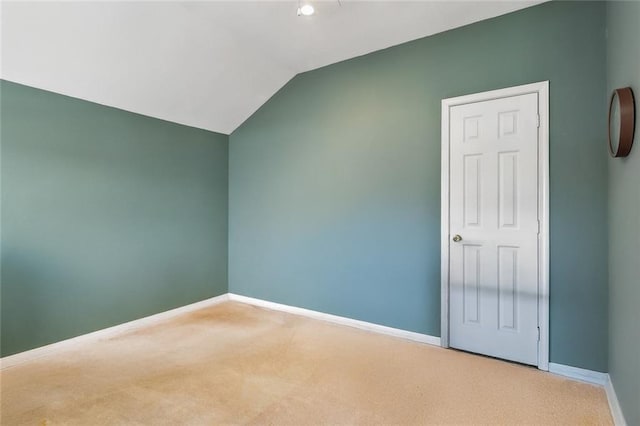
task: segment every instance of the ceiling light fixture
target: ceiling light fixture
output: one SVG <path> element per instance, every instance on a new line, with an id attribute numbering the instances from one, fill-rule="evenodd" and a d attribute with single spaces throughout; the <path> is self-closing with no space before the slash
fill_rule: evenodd
<path id="1" fill-rule="evenodd" d="M 315 11 L 313 6 L 312 5 L 307 3 L 308 4 L 301 5 L 299 2 L 298 5 L 297 16 L 305 15 L 303 16 L 309 16 L 313 15 Z"/>

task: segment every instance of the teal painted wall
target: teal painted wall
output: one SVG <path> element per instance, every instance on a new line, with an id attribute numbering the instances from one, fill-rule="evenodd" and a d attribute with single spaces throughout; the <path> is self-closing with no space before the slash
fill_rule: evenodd
<path id="1" fill-rule="evenodd" d="M 640 124 L 636 121 L 635 144 L 629 157 L 609 160 L 609 276 L 610 280 L 609 299 L 609 372 L 628 425 L 640 425 L 640 308 L 640 207 Z M 640 2 L 607 2 L 607 71 L 608 94 L 616 88 L 631 86 L 635 93 L 636 108 L 640 108 Z M 636 113 L 636 120 L 640 120 L 640 114 Z"/>
<path id="2" fill-rule="evenodd" d="M 2 250 L 1 352 L 3 356 L 163 311 L 227 292 L 228 136 L 187 127 L 3 81 L 0 87 L 1 106 Z"/>
<path id="3" fill-rule="evenodd" d="M 232 292 L 433 335 L 440 335 L 440 102 L 443 98 L 550 79 L 551 134 L 551 361 L 599 371 L 607 371 L 607 266 L 607 158 L 601 138 L 605 131 L 605 5 L 600 2 L 553 2 L 387 49 L 297 76 L 230 136 L 230 174 L 229 285 Z"/>

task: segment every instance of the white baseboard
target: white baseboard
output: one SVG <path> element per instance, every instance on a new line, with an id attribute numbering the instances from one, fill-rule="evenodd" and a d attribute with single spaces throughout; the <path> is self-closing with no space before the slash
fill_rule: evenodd
<path id="1" fill-rule="evenodd" d="M 612 417 L 616 426 L 627 426 L 609 374 L 560 364 L 554 363 L 549 363 L 549 372 L 554 374 L 563 376 L 572 379 L 604 387 Z"/>
<path id="2" fill-rule="evenodd" d="M 609 376 L 605 386 L 605 390 L 613 419 L 616 426 L 627 426 L 627 425 L 615 391 L 613 384 Z"/>
<path id="3" fill-rule="evenodd" d="M 549 363 L 549 372 L 555 374 L 592 384 L 595 384 L 601 386 L 605 386 L 608 381 L 608 374 L 591 370 L 584 369 L 556 363 Z"/>
<path id="4" fill-rule="evenodd" d="M 440 338 L 370 323 L 338 316 L 243 296 L 228 293 L 219 296 L 139 319 L 61 341 L 16 354 L 0 358 L 0 370 L 11 368 L 20 364 L 71 348 L 84 343 L 94 342 L 111 338 L 132 330 L 158 323 L 176 316 L 231 300 L 285 312 L 374 332 L 384 334 L 433 345 L 440 346 Z"/>
<path id="5" fill-rule="evenodd" d="M 229 300 L 229 294 L 222 295 L 170 310 L 139 319 L 61 341 L 16 354 L 0 358 L 0 371 L 20 364 L 71 348 L 80 344 L 108 339 L 139 328 L 155 324 L 182 314 L 215 305 Z"/>
<path id="6" fill-rule="evenodd" d="M 441 342 L 439 337 L 432 336 L 385 326 L 348 318 L 297 307 L 277 303 L 235 294 L 229 293 L 229 300 L 248 304 L 269 309 L 285 312 L 331 323 L 343 325 L 368 331 L 401 338 L 431 345 L 440 346 Z"/>

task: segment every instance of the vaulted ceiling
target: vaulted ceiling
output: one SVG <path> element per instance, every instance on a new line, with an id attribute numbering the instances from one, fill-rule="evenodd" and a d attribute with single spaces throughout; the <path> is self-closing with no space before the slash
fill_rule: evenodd
<path id="1" fill-rule="evenodd" d="M 296 16 L 297 1 L 236 1 L 199 2 L 3 2 L 1 11 L 2 37 L 1 77 L 7 80 L 175 122 L 228 134 L 235 129 L 296 74 L 394 45 L 527 7 L 542 1 L 313 1 L 317 13 L 310 17 Z"/>

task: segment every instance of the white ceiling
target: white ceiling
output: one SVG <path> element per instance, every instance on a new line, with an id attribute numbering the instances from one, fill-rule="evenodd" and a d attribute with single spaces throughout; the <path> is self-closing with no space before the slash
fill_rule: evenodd
<path id="1" fill-rule="evenodd" d="M 542 1 L 341 1 L 314 1 L 317 13 L 311 17 L 296 17 L 297 1 L 236 1 L 219 2 L 3 2 L 1 12 L 2 36 L 1 77 L 7 80 L 175 122 L 228 134 L 235 129 L 296 74 L 380 49 L 527 7 Z"/>

